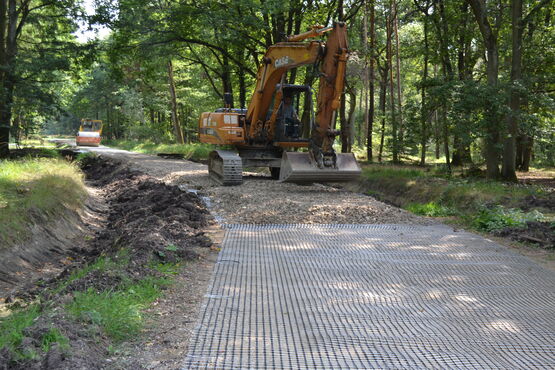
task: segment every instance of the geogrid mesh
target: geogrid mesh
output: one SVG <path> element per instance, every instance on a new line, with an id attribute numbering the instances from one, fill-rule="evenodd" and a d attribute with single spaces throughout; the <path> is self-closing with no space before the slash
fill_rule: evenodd
<path id="1" fill-rule="evenodd" d="M 431 368 L 555 368 L 555 274 L 497 244 L 471 233 L 455 232 L 445 226 L 369 225 L 231 225 L 228 229 L 208 293 L 183 368 L 254 369 Z"/>

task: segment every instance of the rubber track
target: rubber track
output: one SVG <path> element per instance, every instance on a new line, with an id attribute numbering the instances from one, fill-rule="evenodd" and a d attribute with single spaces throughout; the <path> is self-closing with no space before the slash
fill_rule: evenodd
<path id="1" fill-rule="evenodd" d="M 219 183 L 225 186 L 241 185 L 243 181 L 242 178 L 242 159 L 234 152 L 219 150 L 211 153 L 209 163 L 209 171 L 210 177 Z M 221 167 L 222 172 L 218 171 Z"/>

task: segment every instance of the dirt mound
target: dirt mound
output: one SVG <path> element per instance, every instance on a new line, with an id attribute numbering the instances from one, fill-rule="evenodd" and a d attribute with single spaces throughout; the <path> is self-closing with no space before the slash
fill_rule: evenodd
<path id="1" fill-rule="evenodd" d="M 539 198 L 533 195 L 529 195 L 522 200 L 521 208 L 524 210 L 529 210 L 535 208 L 543 208 L 548 210 L 555 211 L 555 193 L 545 197 Z"/>
<path id="2" fill-rule="evenodd" d="M 66 319 L 61 311 L 55 311 L 50 313 L 39 316 L 33 325 L 23 331 L 23 336 L 19 348 L 22 353 L 35 353 L 37 357 L 30 359 L 15 359 L 11 353 L 5 348 L 0 351 L 0 369 L 26 370 L 31 369 L 54 369 L 59 370 L 68 369 L 99 369 L 103 368 L 99 360 L 108 356 L 108 352 L 105 348 L 109 345 L 107 341 L 95 327 L 94 333 L 75 322 Z M 68 342 L 63 344 L 53 343 L 47 353 L 42 352 L 47 339 L 54 328 L 66 337 Z"/>
<path id="3" fill-rule="evenodd" d="M 103 188 L 110 210 L 106 227 L 102 234 L 97 239 L 98 249 L 110 248 L 117 244 L 127 246 L 132 254 L 132 259 L 137 266 L 142 266 L 154 256 L 162 260 L 174 261 L 180 259 L 190 259 L 196 257 L 195 247 L 209 247 L 212 243 L 201 230 L 209 224 L 209 213 L 196 195 L 182 190 L 175 186 L 166 184 L 149 176 L 130 169 L 120 162 L 109 159 L 88 159 L 83 167 L 88 178 L 94 178 L 93 184 Z"/>
<path id="4" fill-rule="evenodd" d="M 555 248 L 555 228 L 552 223 L 544 222 L 537 222 L 527 222 L 526 227 L 522 228 L 512 227 L 503 229 L 495 232 L 494 234 L 498 236 L 508 237 L 514 240 L 524 242 L 533 243 L 545 248 Z"/>
<path id="5" fill-rule="evenodd" d="M 98 292 L 112 289 L 131 280 L 139 280 L 147 276 L 157 276 L 158 272 L 151 268 L 153 261 L 174 261 L 197 258 L 199 248 L 209 247 L 213 242 L 201 231 L 212 222 L 209 213 L 196 195 L 182 190 L 176 186 L 168 185 L 152 177 L 131 169 L 118 160 L 93 157 L 87 157 L 81 165 L 90 184 L 100 189 L 103 200 L 108 206 L 108 214 L 104 225 L 84 247 L 78 246 L 71 252 L 76 256 L 81 256 L 83 263 L 88 262 L 101 255 L 105 258 L 121 259 L 122 249 L 128 262 L 109 269 L 93 269 L 68 283 L 61 289 L 55 289 L 79 266 L 70 266 L 55 278 L 42 281 L 32 289 L 26 289 L 15 296 L 26 301 L 38 299 L 45 308 L 32 326 L 24 330 L 22 339 L 18 349 L 21 353 L 36 353 L 36 357 L 31 360 L 16 360 L 7 349 L 0 349 L 0 368 L 45 369 L 101 368 L 105 365 L 107 341 L 98 327 L 86 327 L 68 317 L 63 307 L 73 301 L 73 294 L 92 288 Z M 43 352 L 44 339 L 53 327 L 69 339 L 69 349 L 54 344 L 47 353 Z"/>

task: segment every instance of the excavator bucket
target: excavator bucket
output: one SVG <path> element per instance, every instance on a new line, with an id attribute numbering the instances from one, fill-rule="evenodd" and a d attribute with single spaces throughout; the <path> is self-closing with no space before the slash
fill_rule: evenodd
<path id="1" fill-rule="evenodd" d="M 357 179 L 362 172 L 353 154 L 351 153 L 337 154 L 337 168 L 319 168 L 310 157 L 309 153 L 295 152 L 283 152 L 280 173 L 280 181 L 285 182 L 293 182 L 297 183 L 310 182 L 345 182 Z"/>

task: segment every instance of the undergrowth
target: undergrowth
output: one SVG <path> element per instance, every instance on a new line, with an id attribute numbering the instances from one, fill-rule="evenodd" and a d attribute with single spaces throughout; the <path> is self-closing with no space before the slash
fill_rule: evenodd
<path id="1" fill-rule="evenodd" d="M 77 166 L 61 159 L 55 158 L 27 158 L 16 160 L 0 160 L 0 246 L 5 246 L 25 240 L 29 233 L 30 226 L 34 221 L 47 222 L 62 216 L 67 209 L 77 209 L 83 204 L 86 194 L 83 177 Z"/>
<path id="2" fill-rule="evenodd" d="M 477 213 L 469 218 L 469 220 L 472 226 L 480 230 L 489 232 L 503 229 L 509 227 L 519 227 L 524 228 L 527 222 L 536 221 L 544 221 L 545 219 L 543 214 L 536 210 L 526 213 L 518 209 L 512 209 L 501 206 L 497 206 L 493 208 L 482 207 Z"/>
<path id="3" fill-rule="evenodd" d="M 416 214 L 423 215 L 431 217 L 439 217 L 452 216 L 458 214 L 455 210 L 448 207 L 443 206 L 433 201 L 426 204 L 413 203 L 406 206 L 406 209 L 411 212 Z"/>
<path id="4" fill-rule="evenodd" d="M 416 214 L 432 217 L 456 216 L 462 223 L 478 230 L 490 232 L 509 227 L 520 227 L 525 228 L 530 221 L 549 221 L 550 217 L 544 215 L 539 211 L 524 212 L 520 208 L 526 206 L 528 198 L 543 198 L 549 196 L 547 190 L 538 186 L 506 183 L 474 178 L 445 177 L 441 170 L 385 165 L 369 165 L 363 169 L 364 182 L 367 193 L 380 199 L 389 201 Z"/>

